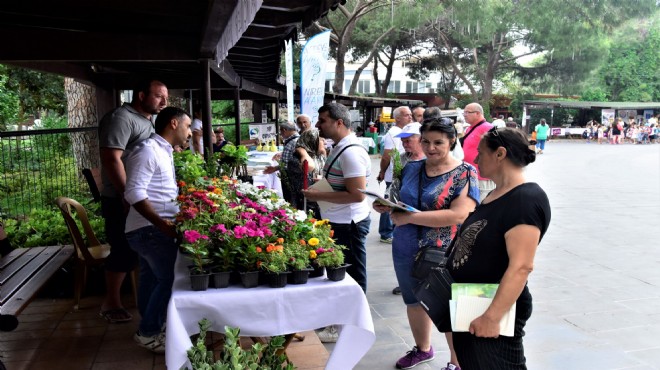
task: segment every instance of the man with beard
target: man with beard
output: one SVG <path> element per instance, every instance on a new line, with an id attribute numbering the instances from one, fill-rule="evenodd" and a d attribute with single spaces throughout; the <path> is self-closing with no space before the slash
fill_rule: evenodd
<path id="1" fill-rule="evenodd" d="M 105 230 L 111 249 L 105 263 L 106 296 L 101 306 L 100 315 L 110 323 L 130 322 L 132 316 L 122 305 L 120 293 L 121 285 L 127 273 L 133 270 L 137 263 L 137 255 L 129 247 L 124 234 L 126 216 L 128 209 L 123 197 L 126 180 L 126 174 L 123 160 L 137 144 L 146 139 L 154 132 L 152 117 L 166 107 L 168 102 L 168 90 L 164 83 L 156 80 L 148 80 L 134 89 L 132 103 L 126 103 L 105 115 L 99 125 L 99 140 L 103 187 L 102 192 L 102 211 L 105 222 Z"/>

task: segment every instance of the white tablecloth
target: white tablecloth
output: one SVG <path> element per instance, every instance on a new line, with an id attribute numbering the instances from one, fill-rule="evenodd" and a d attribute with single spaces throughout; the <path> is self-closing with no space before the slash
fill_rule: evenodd
<path id="1" fill-rule="evenodd" d="M 193 345 L 188 337 L 199 332 L 198 321 L 205 317 L 212 322 L 211 331 L 224 332 L 224 326 L 240 327 L 243 336 L 270 336 L 301 332 L 334 324 L 340 325 L 340 335 L 325 369 L 347 370 L 354 367 L 375 342 L 374 328 L 369 306 L 361 289 L 353 279 L 347 275 L 344 281 L 333 282 L 322 277 L 310 279 L 307 285 L 288 285 L 284 288 L 272 288 L 265 286 L 247 289 L 239 285 L 221 289 L 211 289 L 201 292 L 191 291 L 187 268 L 188 263 L 186 258 L 179 255 L 176 266 L 176 273 L 172 295 L 168 308 L 166 342 L 166 368 L 177 370 L 184 365 L 190 366 L 185 352 Z"/>
<path id="2" fill-rule="evenodd" d="M 360 137 L 358 138 L 362 146 L 366 148 L 364 149 L 370 150 L 368 149 L 376 146 L 376 145 L 375 141 L 370 137 Z"/>

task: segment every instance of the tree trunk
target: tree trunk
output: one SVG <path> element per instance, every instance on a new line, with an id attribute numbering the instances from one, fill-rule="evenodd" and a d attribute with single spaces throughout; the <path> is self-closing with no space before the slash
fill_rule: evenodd
<path id="1" fill-rule="evenodd" d="M 373 69 L 372 74 L 375 84 L 375 92 L 377 96 L 384 96 L 380 94 L 382 90 L 384 89 L 386 92 L 388 87 L 386 84 L 381 85 L 380 80 L 379 82 L 378 67 L 378 55 L 373 55 Z"/>
<path id="2" fill-rule="evenodd" d="M 64 78 L 64 85 L 65 91 L 67 98 L 68 128 L 91 127 L 97 126 L 99 121 L 97 114 L 97 110 L 94 87 L 79 83 L 71 78 Z M 79 170 L 86 168 L 92 169 L 100 167 L 99 147 L 97 130 L 72 133 L 70 135 L 76 164 Z"/>
<path id="3" fill-rule="evenodd" d="M 391 50 L 388 63 L 387 62 L 386 69 L 386 75 L 383 84 L 384 88 L 381 91 L 381 95 L 379 96 L 383 97 L 386 96 L 388 87 L 390 83 L 393 71 L 393 66 L 396 59 L 397 47 L 398 46 L 394 45 L 392 47 L 391 45 Z"/>
<path id="4" fill-rule="evenodd" d="M 240 103 L 240 116 L 243 120 L 243 118 L 248 118 L 253 122 L 261 122 L 261 118 L 260 114 L 257 120 L 253 113 L 253 101 L 251 100 L 241 100 Z"/>

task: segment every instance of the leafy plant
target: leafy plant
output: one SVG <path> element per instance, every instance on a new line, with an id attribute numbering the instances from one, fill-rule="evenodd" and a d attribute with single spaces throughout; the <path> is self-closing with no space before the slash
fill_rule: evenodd
<path id="1" fill-rule="evenodd" d="M 34 247 L 39 246 L 62 245 L 72 243 L 70 235 L 60 211 L 52 207 L 40 209 L 33 209 L 25 218 L 17 219 L 9 218 L 4 220 L 5 229 L 12 243 L 17 246 L 24 247 Z M 98 213 L 100 206 L 97 202 L 84 205 L 88 212 L 88 218 L 91 226 L 99 240 L 103 243 L 106 239 L 104 226 L 105 226 L 104 220 Z M 78 227 L 82 230 L 80 223 Z"/>
<path id="2" fill-rule="evenodd" d="M 186 183 L 192 183 L 197 179 L 207 175 L 204 169 L 205 164 L 204 159 L 200 156 L 195 154 L 188 150 L 176 153 L 173 153 L 173 158 L 176 176 L 177 180 L 183 181 Z"/>
<path id="3" fill-rule="evenodd" d="M 317 256 L 316 260 L 318 265 L 324 267 L 341 267 L 344 263 L 344 255 L 342 251 L 343 247 L 338 245 L 332 248 L 320 248 L 316 250 Z"/>
<path id="4" fill-rule="evenodd" d="M 206 349 L 206 334 L 211 325 L 210 321 L 204 318 L 198 322 L 200 332 L 195 344 L 187 351 L 187 355 L 192 367 L 186 369 L 197 370 L 242 370 L 246 369 L 255 370 L 271 370 L 275 369 L 294 370 L 293 364 L 289 362 L 284 354 L 277 354 L 284 346 L 285 338 L 282 336 L 276 336 L 271 338 L 268 344 L 264 345 L 260 343 L 253 344 L 251 348 L 247 350 L 243 349 L 240 344 L 240 329 L 225 326 L 225 343 L 222 358 L 214 362 L 213 352 Z"/>

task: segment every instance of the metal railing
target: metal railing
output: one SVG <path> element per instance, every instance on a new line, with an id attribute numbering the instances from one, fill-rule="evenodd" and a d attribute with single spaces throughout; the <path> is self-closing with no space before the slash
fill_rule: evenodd
<path id="1" fill-rule="evenodd" d="M 81 174 L 82 168 L 77 167 L 72 142 L 78 137 L 91 131 L 96 132 L 98 127 L 87 127 L 83 128 L 59 129 L 0 132 L 0 215 L 4 217 L 21 217 L 27 214 L 33 209 L 46 208 L 52 206 L 54 199 L 59 196 L 78 197 L 84 196 L 89 197 L 89 187 Z"/>

